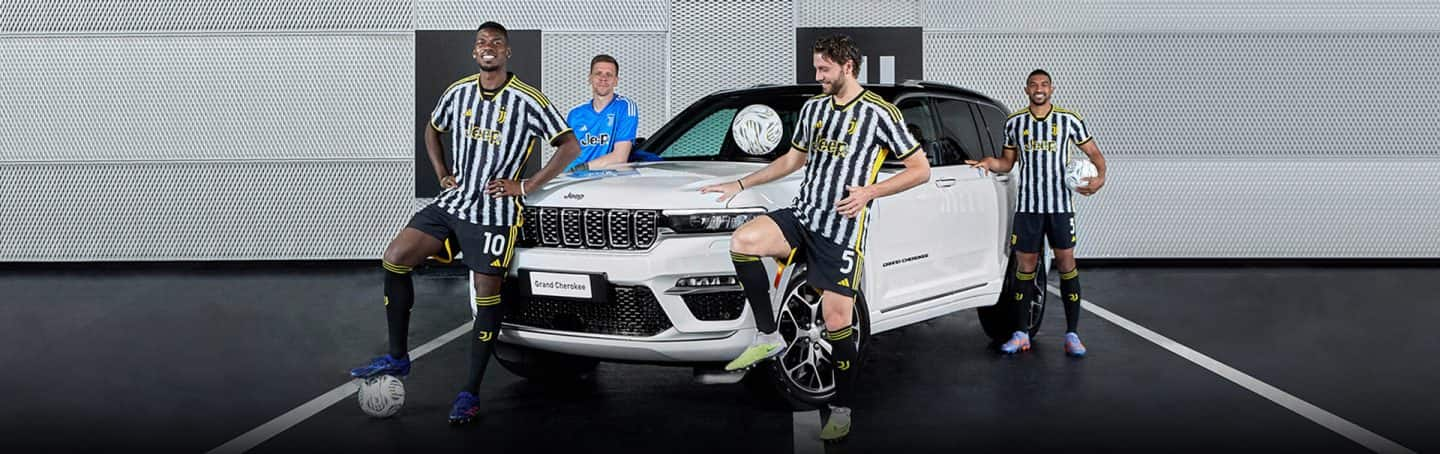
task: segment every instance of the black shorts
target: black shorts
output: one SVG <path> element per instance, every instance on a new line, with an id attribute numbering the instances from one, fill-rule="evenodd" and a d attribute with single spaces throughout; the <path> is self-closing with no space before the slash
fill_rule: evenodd
<path id="1" fill-rule="evenodd" d="M 1078 241 L 1078 237 L 1076 232 L 1073 213 L 1015 213 L 1011 243 L 1015 250 L 1028 253 L 1041 253 L 1044 245 L 1044 240 L 1048 238 L 1050 247 L 1054 249 L 1070 249 L 1075 247 Z"/>
<path id="2" fill-rule="evenodd" d="M 453 235 L 459 241 L 459 249 L 463 254 L 464 263 L 475 272 L 488 275 L 505 275 L 513 255 L 514 244 L 520 226 L 489 226 L 479 225 L 463 220 L 432 203 L 424 207 L 414 215 L 408 225 L 442 241 Z"/>
<path id="3" fill-rule="evenodd" d="M 809 276 L 808 281 L 816 288 L 835 292 L 853 298 L 859 289 L 863 266 L 863 252 L 860 248 L 850 249 L 835 243 L 818 233 L 812 231 L 797 219 L 792 209 L 786 208 L 766 213 L 779 227 L 788 244 L 793 249 L 803 251 L 806 258 Z"/>

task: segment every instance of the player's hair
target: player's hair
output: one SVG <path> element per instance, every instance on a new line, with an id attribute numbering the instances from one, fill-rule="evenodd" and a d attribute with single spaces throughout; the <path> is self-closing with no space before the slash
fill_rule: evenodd
<path id="1" fill-rule="evenodd" d="M 615 65 L 616 73 L 618 76 L 618 63 L 615 58 L 609 55 L 605 54 L 600 54 L 593 57 L 590 63 L 590 68 L 593 72 L 594 65 L 601 62 L 607 62 Z"/>
<path id="2" fill-rule="evenodd" d="M 488 21 L 481 24 L 477 29 L 477 33 L 484 30 L 489 29 L 497 32 L 508 41 L 508 30 L 502 25 L 496 22 Z"/>
<path id="3" fill-rule="evenodd" d="M 1027 83 L 1028 83 L 1029 78 L 1033 77 L 1037 75 L 1043 75 L 1053 83 L 1053 77 L 1046 71 L 1042 69 L 1035 69 L 1034 71 L 1030 72 L 1026 79 Z"/>
<path id="4" fill-rule="evenodd" d="M 848 36 L 841 34 L 833 34 L 817 39 L 812 49 L 812 53 L 821 54 L 830 60 L 842 65 L 848 61 L 853 63 L 852 74 L 858 77 L 861 57 L 861 51 L 857 44 Z"/>

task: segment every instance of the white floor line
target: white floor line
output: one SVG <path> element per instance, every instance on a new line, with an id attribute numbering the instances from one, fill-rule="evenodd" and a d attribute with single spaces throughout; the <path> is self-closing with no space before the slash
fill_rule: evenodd
<path id="1" fill-rule="evenodd" d="M 353 379 L 265 423 L 210 451 L 211 454 L 241 453 L 250 450 L 269 439 L 309 418 L 340 401 L 349 397 L 358 391 L 360 379 Z M 410 351 L 412 361 L 463 335 L 471 329 L 472 323 L 468 322 Z"/>
<path id="2" fill-rule="evenodd" d="M 1413 454 L 1414 451 L 1281 390 L 1133 322 L 1103 308 L 1088 300 L 1081 299 L 1082 307 L 1086 310 L 1230 381 L 1248 390 L 1308 419 L 1377 453 Z M 1051 293 L 1060 296 L 1060 290 L 1054 285 L 1048 287 Z"/>
<path id="3" fill-rule="evenodd" d="M 823 442 L 819 439 L 821 428 L 821 418 L 818 410 L 802 411 L 793 412 L 793 454 L 824 454 Z"/>

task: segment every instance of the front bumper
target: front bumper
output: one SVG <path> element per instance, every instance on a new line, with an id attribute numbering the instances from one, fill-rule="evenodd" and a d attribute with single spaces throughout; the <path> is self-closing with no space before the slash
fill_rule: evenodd
<path id="1" fill-rule="evenodd" d="M 582 306 L 585 302 L 538 296 L 532 301 L 516 301 L 519 312 L 508 315 L 499 339 L 504 342 L 549 351 L 603 359 L 660 363 L 729 361 L 750 343 L 754 330 L 753 316 L 735 286 L 697 290 L 677 288 L 677 280 L 688 277 L 733 276 L 728 235 L 675 235 L 661 238 L 647 251 L 625 251 L 543 248 L 517 249 L 507 281 L 507 292 L 515 292 L 515 286 L 529 286 L 518 276 L 520 270 L 566 273 L 604 274 L 612 288 L 628 287 L 617 306 L 605 310 L 624 312 L 597 314 L 595 308 Z M 722 310 L 712 305 L 722 298 L 733 304 Z M 601 317 L 623 317 L 628 320 L 614 320 Z M 690 305 L 683 293 L 690 293 Z M 644 317 L 664 317 L 657 321 Z"/>

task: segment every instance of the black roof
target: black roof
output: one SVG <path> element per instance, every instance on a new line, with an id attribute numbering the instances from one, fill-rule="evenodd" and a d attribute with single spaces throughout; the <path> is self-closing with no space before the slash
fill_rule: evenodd
<path id="1" fill-rule="evenodd" d="M 1008 112 L 1004 104 L 977 91 L 941 82 L 927 81 L 905 81 L 893 84 L 864 84 L 863 87 L 887 99 L 893 100 L 899 95 L 917 92 L 942 94 L 975 102 L 989 104 Z M 771 85 L 765 84 L 742 88 L 716 92 L 706 97 L 748 96 L 753 95 L 819 94 L 821 90 L 819 83 L 788 85 Z"/>

